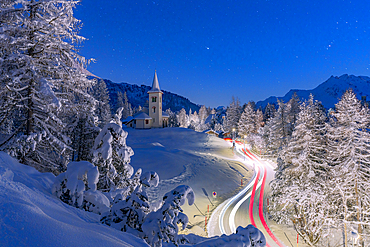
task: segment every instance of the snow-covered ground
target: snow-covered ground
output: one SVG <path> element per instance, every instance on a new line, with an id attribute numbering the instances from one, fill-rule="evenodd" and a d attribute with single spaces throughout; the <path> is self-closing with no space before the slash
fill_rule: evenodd
<path id="1" fill-rule="evenodd" d="M 227 159 L 238 159 L 233 153 L 230 144 L 218 138 L 186 129 L 178 128 L 144 130 L 124 129 L 129 132 L 127 144 L 133 148 L 135 154 L 132 158 L 131 165 L 136 169 L 141 168 L 145 171 L 156 171 L 160 177 L 159 186 L 148 193 L 151 201 L 161 198 L 164 194 L 181 184 L 186 184 L 193 188 L 196 196 L 195 205 L 182 207 L 190 220 L 190 227 L 185 232 L 206 236 L 204 229 L 205 217 L 198 215 L 204 214 L 211 216 L 207 212 L 207 205 L 210 205 L 210 211 L 225 199 L 237 192 L 240 188 L 241 179 L 245 182 L 249 180 L 253 173 L 250 167 L 245 167 L 241 163 Z M 49 173 L 42 174 L 30 167 L 21 164 L 4 153 L 0 153 L 0 246 L 135 246 L 147 246 L 144 241 L 133 236 L 103 225 L 99 223 L 100 216 L 65 204 L 51 194 L 51 190 L 55 177 Z M 207 192 L 214 206 L 210 202 L 205 195 L 203 189 Z M 213 198 L 211 192 L 217 191 L 217 197 Z M 200 213 L 196 207 L 200 208 Z"/>
<path id="2" fill-rule="evenodd" d="M 119 246 L 148 246 L 145 241 L 128 234 L 103 225 L 99 223 L 100 216 L 96 214 L 84 211 L 70 206 L 62 202 L 51 193 L 51 189 L 54 182 L 55 176 L 49 173 L 40 173 L 31 167 L 20 164 L 15 160 L 4 153 L 0 151 L 0 246 L 8 247 L 13 246 Z"/>
<path id="3" fill-rule="evenodd" d="M 202 133 L 196 132 L 190 129 L 178 128 L 153 129 L 149 130 L 138 130 L 126 128 L 128 132 L 127 145 L 133 149 L 135 153 L 131 158 L 131 164 L 135 169 L 142 168 L 143 172 L 150 171 L 156 171 L 159 175 L 160 181 L 158 187 L 152 189 L 147 192 L 152 202 L 160 198 L 167 192 L 173 189 L 180 184 L 190 185 L 195 193 L 195 205 L 189 206 L 187 204 L 182 207 L 189 218 L 190 223 L 187 229 L 182 233 L 194 233 L 203 236 L 207 236 L 205 230 L 205 215 L 209 218 L 213 209 L 226 199 L 238 192 L 241 188 L 241 179 L 245 185 L 253 175 L 252 167 L 246 167 L 240 162 L 234 161 L 241 158 L 234 154 L 231 148 L 231 144 L 226 142 L 222 139 Z M 216 198 L 213 197 L 212 192 L 217 192 Z M 210 203 L 203 190 L 209 195 Z M 208 204 L 210 212 L 208 214 Z"/>

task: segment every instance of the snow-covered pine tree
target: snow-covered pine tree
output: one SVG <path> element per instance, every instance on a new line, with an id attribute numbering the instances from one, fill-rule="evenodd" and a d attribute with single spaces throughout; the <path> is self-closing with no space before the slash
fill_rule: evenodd
<path id="1" fill-rule="evenodd" d="M 289 113 L 289 121 L 291 128 L 291 130 L 292 132 L 295 125 L 299 111 L 300 111 L 300 102 L 299 98 L 296 93 L 295 91 L 292 96 L 292 97 L 287 104 L 288 105 Z"/>
<path id="2" fill-rule="evenodd" d="M 201 132 L 209 128 L 209 125 L 207 124 L 205 124 L 205 120 L 206 120 L 209 114 L 207 109 L 204 105 L 199 109 L 198 120 L 199 118 L 198 123 L 195 123 L 195 130 Z"/>
<path id="3" fill-rule="evenodd" d="M 348 241 L 347 233 L 349 230 L 350 226 L 355 226 L 360 237 L 360 241 L 363 241 L 364 231 L 364 225 L 370 225 L 370 196 L 369 192 L 370 188 L 369 182 L 370 178 L 370 137 L 369 130 L 370 116 L 368 108 L 363 107 L 352 90 L 348 90 L 343 95 L 341 99 L 335 106 L 335 111 L 331 113 L 332 117 L 328 129 L 328 137 L 329 147 L 328 160 L 333 168 L 333 178 L 331 182 L 333 186 L 332 199 L 337 207 L 336 217 L 337 223 L 345 227 L 345 245 Z"/>
<path id="4" fill-rule="evenodd" d="M 258 129 L 264 126 L 264 119 L 263 112 L 259 109 L 257 109 L 255 117 L 256 131 L 260 130 Z"/>
<path id="5" fill-rule="evenodd" d="M 311 94 L 309 100 L 301 105 L 301 110 L 297 117 L 296 126 L 292 134 L 292 137 L 287 146 L 280 152 L 277 171 L 275 177 L 271 184 L 272 192 L 270 209 L 273 217 L 280 223 L 292 223 L 295 229 L 308 245 L 316 247 L 320 240 L 323 236 L 323 232 L 328 229 L 331 207 L 327 196 L 330 192 L 329 167 L 326 160 L 326 152 L 327 148 L 325 138 L 326 129 L 325 124 L 326 115 L 318 102 L 315 102 Z"/>
<path id="6" fill-rule="evenodd" d="M 234 128 L 237 129 L 239 120 L 241 113 L 241 109 L 239 99 L 238 99 L 233 96 L 232 99 L 232 101 L 226 111 L 226 118 L 224 122 L 224 130 L 227 131 L 231 132 Z"/>
<path id="7" fill-rule="evenodd" d="M 190 125 L 195 127 L 198 123 L 199 125 L 200 120 L 197 112 L 195 111 L 191 114 L 190 112 L 189 115 L 189 119 Z"/>
<path id="8" fill-rule="evenodd" d="M 120 194 L 115 197 L 114 202 L 109 213 L 102 215 L 101 222 L 104 224 L 110 225 L 116 229 L 126 232 L 129 232 L 137 236 L 141 237 L 142 233 L 142 225 L 147 214 L 151 211 L 148 198 L 145 189 L 147 187 L 157 186 L 159 182 L 159 178 L 157 173 L 153 172 L 147 172 L 141 175 L 141 169 L 139 169 L 135 176 L 136 178 L 138 174 L 139 181 L 132 181 L 131 184 L 132 189 L 127 196 Z"/>
<path id="9" fill-rule="evenodd" d="M 179 127 L 182 127 L 187 128 L 189 124 L 188 125 L 189 120 L 188 122 L 188 117 L 186 113 L 186 110 L 183 108 L 182 108 L 177 115 L 177 120 L 179 124 Z"/>
<path id="10" fill-rule="evenodd" d="M 128 134 L 116 123 L 107 123 L 97 137 L 93 149 L 93 164 L 99 167 L 99 176 L 98 189 L 105 191 L 118 188 L 122 188 L 126 186 L 125 179 L 130 179 L 133 173 L 133 168 L 129 165 L 130 157 L 134 154 L 132 149 L 126 145 L 126 138 Z"/>
<path id="11" fill-rule="evenodd" d="M 131 109 L 131 104 L 129 103 L 126 91 L 125 91 L 123 95 L 123 100 L 124 102 L 122 114 L 122 118 L 125 119 L 130 116 L 132 116 L 133 112 L 132 107 Z"/>
<path id="12" fill-rule="evenodd" d="M 256 114 L 253 108 L 252 104 L 248 103 L 244 109 L 243 113 L 242 113 L 240 118 L 238 122 L 238 131 L 239 135 L 244 136 L 244 135 L 247 136 L 251 134 L 256 132 Z"/>
<path id="13" fill-rule="evenodd" d="M 279 107 L 277 112 L 276 112 L 274 117 L 269 119 L 265 127 L 265 141 L 269 152 L 276 155 L 278 150 L 287 144 L 290 133 L 290 126 L 288 120 L 288 109 L 287 105 L 282 102 L 278 100 Z"/>
<path id="14" fill-rule="evenodd" d="M 117 93 L 117 99 L 115 107 L 115 113 L 119 108 L 123 108 L 124 106 L 124 100 L 123 95 L 121 91 L 120 91 L 118 92 Z"/>
<path id="15" fill-rule="evenodd" d="M 178 224 L 182 223 L 182 229 L 185 229 L 188 223 L 188 217 L 183 213 L 181 206 L 185 204 L 186 200 L 188 200 L 188 204 L 191 205 L 193 204 L 195 199 L 193 190 L 189 186 L 185 185 L 180 185 L 170 192 L 166 193 L 163 198 L 163 204 L 161 208 L 148 214 L 145 219 L 142 225 L 143 237 L 149 245 L 154 246 L 162 246 L 162 241 L 174 243 L 176 246 L 189 242 L 184 236 L 178 236 Z"/>
<path id="16" fill-rule="evenodd" d="M 56 0 L 41 1 L 29 0 L 22 0 L 18 1 L 1 1 L 0 6 L 0 41 L 1 45 L 0 54 L 0 87 L 8 90 L 7 95 L 11 100 L 0 108 L 6 107 L 7 111 L 0 113 L 0 123 L 5 118 L 16 120 L 15 129 L 10 137 L 1 144 L 1 149 L 7 151 L 24 163 L 35 167 L 41 171 L 51 171 L 57 173 L 65 163 L 60 159 L 70 147 L 66 144 L 67 138 L 62 135 L 65 124 L 62 116 L 67 116 L 76 101 L 89 100 L 89 96 L 86 92 L 90 84 L 81 70 L 86 64 L 86 59 L 77 54 L 76 45 L 82 42 L 84 38 L 78 35 L 81 22 L 74 17 L 73 12 L 79 1 L 71 0 L 60 1 Z"/>
<path id="17" fill-rule="evenodd" d="M 179 125 L 177 117 L 175 113 L 170 110 L 172 109 L 167 109 L 166 112 L 169 115 L 168 124 L 169 127 L 179 127 Z"/>
<path id="18" fill-rule="evenodd" d="M 93 95 L 96 100 L 97 100 L 97 104 L 96 108 L 95 113 L 99 120 L 99 127 L 102 127 L 111 120 L 112 116 L 111 115 L 111 111 L 109 102 L 110 100 L 107 87 L 105 81 L 100 79 L 101 80 L 97 80 L 94 86 L 93 91 Z"/>
<path id="19" fill-rule="evenodd" d="M 72 161 L 87 161 L 92 162 L 93 155 L 92 152 L 92 148 L 94 144 L 95 139 L 98 135 L 101 130 L 97 125 L 97 118 L 91 114 L 81 111 L 76 113 L 76 117 L 71 120 L 70 124 L 67 125 L 67 131 L 70 136 L 71 142 L 70 146 L 73 148 L 71 158 Z"/>
<path id="20" fill-rule="evenodd" d="M 208 116 L 209 115 L 208 112 L 207 108 L 203 105 L 199 110 L 199 118 L 200 124 L 204 124 L 204 123 Z"/>
<path id="21" fill-rule="evenodd" d="M 276 108 L 274 104 L 272 104 L 268 103 L 265 108 L 264 111 L 264 119 L 266 123 L 268 119 L 269 121 L 269 119 L 274 117 L 276 112 Z"/>

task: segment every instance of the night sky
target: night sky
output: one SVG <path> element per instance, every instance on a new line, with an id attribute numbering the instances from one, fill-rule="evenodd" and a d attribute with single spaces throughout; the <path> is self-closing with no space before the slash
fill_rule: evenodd
<path id="1" fill-rule="evenodd" d="M 173 92 L 188 98 L 195 103 L 213 107 L 230 104 L 232 95 L 238 97 L 242 103 L 262 100 L 272 95 L 282 96 L 291 89 L 312 89 L 333 75 L 338 76 L 343 74 L 370 75 L 370 1 L 312 0 L 212 0 L 178 1 L 160 0 L 156 1 L 112 0 L 83 0 L 76 10 L 74 15 L 84 23 L 80 34 L 88 39 L 80 50 L 80 54 L 88 58 L 96 58 L 96 62 L 88 67 L 89 71 L 102 78 L 109 79 L 115 82 L 125 82 L 141 85 L 151 85 L 156 68 L 161 89 Z"/>

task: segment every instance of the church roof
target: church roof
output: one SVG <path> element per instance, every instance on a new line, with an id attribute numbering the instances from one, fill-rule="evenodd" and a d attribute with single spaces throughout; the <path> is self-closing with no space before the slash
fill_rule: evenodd
<path id="1" fill-rule="evenodd" d="M 152 87 L 152 89 L 147 92 L 149 93 L 156 92 L 163 93 L 160 89 L 157 76 L 156 71 L 155 71 Z"/>
<path id="2" fill-rule="evenodd" d="M 143 112 L 140 113 L 134 116 L 134 119 L 138 120 L 139 119 L 153 119 L 145 113 Z"/>
<path id="3" fill-rule="evenodd" d="M 165 113 L 167 112 L 162 112 L 162 118 L 169 118 L 169 114 Z"/>

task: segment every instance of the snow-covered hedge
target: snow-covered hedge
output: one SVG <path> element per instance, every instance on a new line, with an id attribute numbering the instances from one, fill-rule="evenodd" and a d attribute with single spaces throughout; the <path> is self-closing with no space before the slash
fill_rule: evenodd
<path id="1" fill-rule="evenodd" d="M 150 206 L 147 195 L 144 188 L 145 187 L 157 186 L 159 182 L 158 174 L 154 172 L 147 172 L 141 175 L 141 168 L 136 173 L 134 177 L 128 180 L 129 184 L 126 188 L 113 191 L 107 193 L 113 201 L 110 211 L 102 215 L 101 221 L 102 223 L 113 227 L 119 230 L 132 233 L 136 235 L 141 235 L 137 232 L 141 232 L 141 226 L 145 217 L 150 211 Z"/>
<path id="2" fill-rule="evenodd" d="M 109 210 L 110 204 L 108 198 L 104 194 L 97 190 L 97 184 L 99 176 L 98 168 L 87 161 L 80 161 L 78 162 L 72 162 L 68 164 L 66 172 L 62 173 L 56 177 L 52 190 L 52 193 L 62 200 L 64 202 L 78 208 L 84 208 L 85 210 L 101 214 Z"/>
<path id="3" fill-rule="evenodd" d="M 134 171 L 132 167 L 129 163 L 130 162 L 130 158 L 134 153 L 132 149 L 126 145 L 126 138 L 128 133 L 121 128 L 122 127 L 115 123 L 108 123 L 103 128 L 97 137 L 93 149 L 93 164 L 99 167 L 99 172 L 100 174 L 98 184 L 98 189 L 105 191 L 114 190 L 118 188 L 123 188 L 127 186 L 126 179 L 129 179 L 132 175 Z"/>
<path id="4" fill-rule="evenodd" d="M 252 225 L 248 225 L 248 226 L 244 228 L 240 226 L 237 229 L 235 234 L 228 235 L 223 235 L 219 237 L 215 237 L 204 241 L 196 241 L 197 238 L 192 238 L 198 243 L 190 243 L 194 246 L 199 246 L 197 247 L 206 246 L 211 247 L 215 246 L 222 247 L 230 246 L 237 247 L 266 247 L 266 240 L 262 232 L 258 229 Z"/>
<path id="5" fill-rule="evenodd" d="M 166 193 L 163 199 L 163 204 L 161 208 L 154 212 L 149 213 L 145 219 L 142 228 L 142 237 L 152 246 L 162 246 L 162 241 L 175 243 L 173 244 L 177 245 L 186 243 L 190 242 L 182 235 L 178 235 L 178 228 L 177 224 L 182 223 L 182 229 L 185 229 L 188 223 L 188 217 L 183 213 L 181 206 L 185 204 L 187 199 L 190 206 L 194 203 L 195 198 L 193 190 L 189 186 L 185 185 L 180 185 L 170 192 Z"/>

